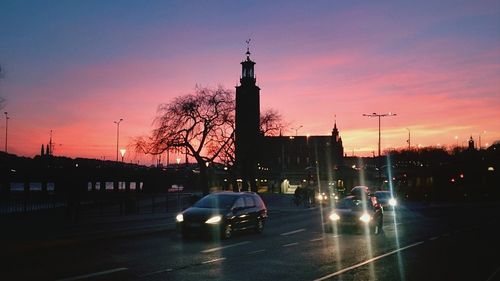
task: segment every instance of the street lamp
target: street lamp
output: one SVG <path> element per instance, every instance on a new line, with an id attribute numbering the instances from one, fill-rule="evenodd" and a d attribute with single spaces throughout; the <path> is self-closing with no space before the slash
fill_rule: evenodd
<path id="1" fill-rule="evenodd" d="M 484 132 L 480 132 L 479 135 L 478 142 L 479 150 L 481 150 L 482 149 L 481 144 L 481 134 L 486 134 L 486 131 L 482 131 Z"/>
<path id="2" fill-rule="evenodd" d="M 122 148 L 119 150 L 122 158 L 122 162 L 124 162 L 124 156 L 126 152 L 126 149 L 124 148 Z"/>
<path id="3" fill-rule="evenodd" d="M 298 130 L 304 126 L 300 125 L 299 127 L 295 128 L 295 134 L 296 132 L 295 136 L 299 135 L 298 134 Z"/>
<path id="4" fill-rule="evenodd" d="M 407 139 L 408 147 L 409 152 L 411 148 L 411 139 L 410 130 L 409 128 L 405 128 L 408 130 L 408 141 Z"/>
<path id="5" fill-rule="evenodd" d="M 124 120 L 121 118 L 120 117 L 119 121 L 114 121 L 115 124 L 117 124 L 117 135 L 116 152 L 116 162 L 118 162 L 118 155 L 119 147 L 118 149 L 119 145 L 119 127 L 120 123 Z"/>
<path id="6" fill-rule="evenodd" d="M 8 112 L 4 112 L 6 120 L 5 138 L 5 153 L 9 152 L 8 151 L 7 148 L 8 132 L 8 121 L 10 118 L 8 116 Z"/>
<path id="7" fill-rule="evenodd" d="M 363 114 L 363 116 L 370 117 L 378 117 L 378 155 L 380 158 L 381 154 L 381 117 L 383 117 L 396 116 L 397 114 L 388 112 L 390 113 L 380 114 L 375 113 L 369 114 Z"/>

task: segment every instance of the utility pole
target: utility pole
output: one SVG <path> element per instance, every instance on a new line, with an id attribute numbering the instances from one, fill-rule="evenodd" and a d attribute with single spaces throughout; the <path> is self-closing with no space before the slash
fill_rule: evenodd
<path id="1" fill-rule="evenodd" d="M 8 116 L 8 112 L 4 112 L 6 120 L 5 138 L 5 153 L 9 152 L 8 151 L 7 140 L 8 142 L 8 121 L 10 118 Z"/>
<path id="2" fill-rule="evenodd" d="M 410 130 L 409 128 L 405 128 L 408 130 L 408 141 L 407 139 L 408 145 L 408 149 L 410 152 L 411 146 L 411 139 Z"/>
<path id="3" fill-rule="evenodd" d="M 120 123 L 124 120 L 121 118 L 120 117 L 119 121 L 114 121 L 115 124 L 117 124 L 117 134 L 116 151 L 116 162 L 118 162 L 119 157 L 118 159 L 119 147 L 118 149 L 119 145 L 119 127 Z"/>
<path id="4" fill-rule="evenodd" d="M 397 116 L 396 115 L 398 114 L 393 113 L 389 113 L 381 114 L 373 113 L 371 114 L 363 114 L 363 116 L 370 117 L 378 117 L 378 155 L 380 158 L 381 154 L 381 117 Z"/>

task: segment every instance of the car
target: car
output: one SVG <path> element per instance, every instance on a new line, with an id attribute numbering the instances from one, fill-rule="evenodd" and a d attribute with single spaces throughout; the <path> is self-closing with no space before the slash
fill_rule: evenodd
<path id="1" fill-rule="evenodd" d="M 325 217 L 326 221 L 325 225 L 327 230 L 333 231 L 335 229 L 354 228 L 364 230 L 368 230 L 370 234 L 379 234 L 383 232 L 383 209 L 376 197 L 367 193 L 360 193 L 360 195 L 349 195 L 340 200 Z"/>
<path id="2" fill-rule="evenodd" d="M 224 239 L 229 239 L 235 231 L 249 230 L 253 230 L 258 233 L 262 233 L 267 216 L 267 207 L 258 194 L 251 192 L 229 192 L 225 191 L 210 194 L 202 198 L 193 205 L 177 215 L 176 220 L 177 227 L 183 238 L 193 235 L 200 235 L 207 234 L 215 237 L 219 236 Z"/>
<path id="3" fill-rule="evenodd" d="M 365 194 L 367 195 L 371 193 L 370 188 L 366 186 L 356 186 L 352 188 L 350 192 L 350 195 L 359 196 L 363 196 L 361 195 Z"/>
<path id="4" fill-rule="evenodd" d="M 332 204 L 332 202 L 335 202 L 339 200 L 339 196 L 338 195 L 334 193 L 329 191 L 324 191 L 326 192 L 318 192 L 315 197 L 316 197 L 316 202 L 324 206 Z"/>
<path id="5" fill-rule="evenodd" d="M 397 200 L 390 191 L 376 191 L 374 194 L 375 198 L 376 196 L 378 201 L 384 208 L 393 208 L 397 206 Z"/>

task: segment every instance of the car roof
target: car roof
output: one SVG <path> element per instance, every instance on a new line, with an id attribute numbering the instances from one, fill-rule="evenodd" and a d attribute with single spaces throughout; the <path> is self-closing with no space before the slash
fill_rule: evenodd
<path id="1" fill-rule="evenodd" d="M 233 196 L 250 195 L 258 195 L 254 192 L 241 192 L 223 191 L 218 191 L 220 192 L 216 192 L 209 194 L 212 195 L 229 195 Z"/>

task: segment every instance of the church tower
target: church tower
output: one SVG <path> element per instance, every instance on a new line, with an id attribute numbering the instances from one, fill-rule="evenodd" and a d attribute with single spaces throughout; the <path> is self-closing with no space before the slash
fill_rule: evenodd
<path id="1" fill-rule="evenodd" d="M 339 134 L 339 131 L 336 124 L 336 120 L 335 119 L 334 126 L 334 127 L 332 131 L 332 142 L 331 140 L 332 146 L 332 156 L 333 162 L 335 166 L 339 166 L 344 164 L 343 158 L 344 154 L 344 150 L 343 146 L 342 139 Z"/>
<path id="2" fill-rule="evenodd" d="M 256 84 L 256 79 L 254 71 L 255 62 L 250 59 L 249 43 L 248 39 L 247 44 L 246 60 L 241 62 L 242 70 L 240 81 L 240 85 L 236 87 L 236 118 L 235 141 L 235 151 L 237 171 L 242 180 L 242 189 L 247 190 L 250 186 L 252 191 L 258 191 L 255 180 L 256 176 L 258 150 L 260 139 L 260 89 Z"/>

